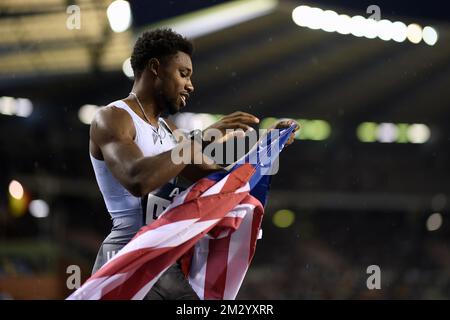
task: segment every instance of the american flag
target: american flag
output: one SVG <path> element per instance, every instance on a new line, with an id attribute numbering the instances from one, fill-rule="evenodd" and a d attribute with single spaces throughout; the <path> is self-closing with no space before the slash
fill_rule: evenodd
<path id="1" fill-rule="evenodd" d="M 166 210 L 152 223 L 141 228 L 135 237 L 67 299 L 71 300 L 122 299 L 143 299 L 163 273 L 179 259 L 182 264 L 182 268 L 192 287 L 201 299 L 235 299 L 254 255 L 263 216 L 271 176 L 266 174 L 268 169 L 274 162 L 294 129 L 293 126 L 283 130 L 274 139 L 272 134 L 265 135 L 246 156 L 235 164 L 229 172 L 218 172 L 200 180 L 175 198 Z M 257 159 L 256 163 L 249 163 L 248 159 Z"/>

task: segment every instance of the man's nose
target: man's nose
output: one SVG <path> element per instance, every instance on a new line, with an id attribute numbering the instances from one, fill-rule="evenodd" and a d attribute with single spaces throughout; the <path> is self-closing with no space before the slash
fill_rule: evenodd
<path id="1" fill-rule="evenodd" d="M 186 84 L 185 89 L 190 93 L 192 93 L 194 91 L 194 87 L 190 79 L 189 82 Z"/>

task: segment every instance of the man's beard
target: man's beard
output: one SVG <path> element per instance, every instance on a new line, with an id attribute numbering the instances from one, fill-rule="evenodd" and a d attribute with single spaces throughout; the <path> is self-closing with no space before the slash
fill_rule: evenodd
<path id="1" fill-rule="evenodd" d="M 179 109 L 176 104 L 169 100 L 166 96 L 162 95 L 162 100 L 164 107 L 163 111 L 162 112 L 163 114 L 174 115 L 179 112 Z"/>
<path id="2" fill-rule="evenodd" d="M 174 115 L 179 112 L 179 108 L 174 104 L 170 102 L 168 102 L 167 109 L 167 110 L 170 115 Z"/>

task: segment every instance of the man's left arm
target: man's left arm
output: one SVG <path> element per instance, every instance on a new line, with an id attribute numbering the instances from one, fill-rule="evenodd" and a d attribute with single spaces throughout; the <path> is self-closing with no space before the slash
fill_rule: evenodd
<path id="1" fill-rule="evenodd" d="M 212 164 L 203 163 L 199 164 L 189 164 L 180 172 L 180 176 L 192 182 L 196 182 L 202 178 L 207 176 L 212 173 L 218 171 L 223 170 L 223 167 L 217 164 Z M 176 126 L 174 122 L 169 119 L 164 119 L 174 135 L 176 140 L 179 142 L 183 139 L 187 139 L 184 135 Z"/>
<path id="2" fill-rule="evenodd" d="M 195 182 L 204 177 L 210 174 L 224 169 L 225 168 L 215 163 L 213 164 L 201 163 L 203 164 L 189 164 L 181 171 L 180 175 L 185 178 L 192 182 Z M 290 127 L 292 124 L 296 124 L 296 127 L 285 145 L 287 146 L 293 143 L 296 133 L 300 128 L 299 124 L 295 120 L 289 119 L 284 119 L 277 122 L 271 129 L 281 129 Z M 169 126 L 175 136 L 176 140 L 179 141 L 186 138 L 183 133 L 180 132 L 174 123 L 174 122 L 168 119 L 164 119 Z"/>

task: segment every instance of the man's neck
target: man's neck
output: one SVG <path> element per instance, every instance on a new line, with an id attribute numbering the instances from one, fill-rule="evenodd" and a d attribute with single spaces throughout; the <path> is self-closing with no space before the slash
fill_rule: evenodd
<path id="1" fill-rule="evenodd" d="M 139 82 L 135 82 L 133 86 L 132 90 L 136 95 L 139 101 L 137 101 L 135 97 L 131 96 L 134 101 L 135 99 L 136 105 L 140 103 L 145 112 L 145 116 L 147 117 L 149 121 L 156 124 L 161 113 L 161 110 L 157 107 L 156 100 L 152 92 L 150 92 L 142 87 Z"/>

